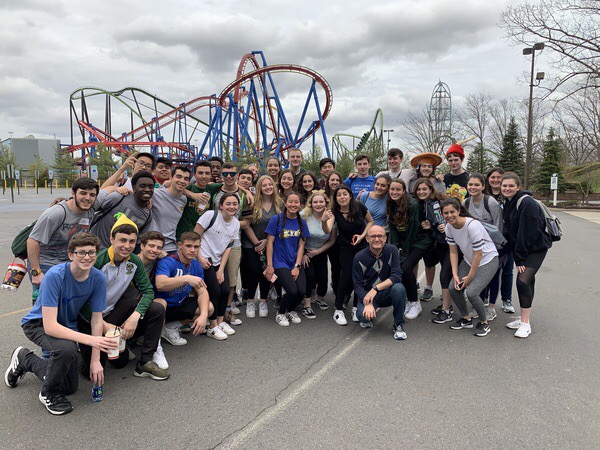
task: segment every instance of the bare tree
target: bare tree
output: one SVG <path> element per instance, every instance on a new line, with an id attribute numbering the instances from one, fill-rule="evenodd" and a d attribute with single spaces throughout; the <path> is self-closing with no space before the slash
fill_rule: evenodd
<path id="1" fill-rule="evenodd" d="M 562 92 L 564 98 L 582 90 L 600 87 L 600 41 L 598 31 L 598 19 L 600 12 L 600 2 L 596 0 L 541 0 L 535 3 L 525 2 L 515 6 L 510 6 L 502 13 L 499 26 L 504 29 L 507 37 L 515 43 L 529 45 L 536 42 L 543 42 L 551 54 L 551 63 L 557 70 L 557 75 L 552 84 L 546 91 L 546 96 L 556 92 Z"/>
<path id="2" fill-rule="evenodd" d="M 490 114 L 492 118 L 490 129 L 490 147 L 496 152 L 500 152 L 502 148 L 503 142 L 511 117 L 516 115 L 516 100 L 501 99 L 492 106 Z"/>
<path id="3" fill-rule="evenodd" d="M 399 122 L 400 130 L 400 137 L 411 150 L 415 153 L 419 153 L 425 151 L 435 152 L 440 153 L 449 145 L 450 137 L 442 140 L 436 138 L 432 132 L 433 129 L 428 107 L 426 106 L 418 113 L 408 112 L 407 117 L 403 120 Z"/>

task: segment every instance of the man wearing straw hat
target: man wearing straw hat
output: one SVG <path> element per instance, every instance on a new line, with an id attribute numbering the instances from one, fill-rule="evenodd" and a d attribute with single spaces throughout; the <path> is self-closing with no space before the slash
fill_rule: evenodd
<path id="1" fill-rule="evenodd" d="M 154 291 L 141 259 L 133 253 L 137 242 L 138 232 L 137 226 L 121 212 L 111 231 L 111 246 L 99 253 L 95 266 L 103 272 L 107 280 L 106 307 L 103 311 L 103 325 L 105 334 L 109 329 L 120 328 L 120 339 L 126 340 L 138 337 L 143 337 L 142 350 L 134 372 L 136 377 L 149 377 L 155 380 L 165 380 L 171 375 L 167 369 L 161 369 L 152 358 L 157 349 L 165 316 L 165 307 L 160 303 L 154 301 Z M 81 344 L 82 363 L 80 369 L 83 376 L 89 376 L 90 347 Z M 129 362 L 129 352 L 125 350 L 115 360 L 109 360 L 114 367 L 121 368 Z M 89 330 L 89 325 L 85 318 L 86 314 L 81 314 L 78 326 L 84 331 Z M 128 288 L 132 282 L 142 296 L 139 300 L 136 292 Z M 101 361 L 104 366 L 108 357 L 102 354 Z"/>

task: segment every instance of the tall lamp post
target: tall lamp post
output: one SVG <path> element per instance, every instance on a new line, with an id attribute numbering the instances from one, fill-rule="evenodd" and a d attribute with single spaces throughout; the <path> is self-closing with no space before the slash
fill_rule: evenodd
<path id="1" fill-rule="evenodd" d="M 533 122 L 533 87 L 539 85 L 544 78 L 544 72 L 538 72 L 535 78 L 538 83 L 534 85 L 535 55 L 536 51 L 542 51 L 544 48 L 544 43 L 537 43 L 530 47 L 525 48 L 522 50 L 523 55 L 532 55 L 531 64 L 529 102 L 527 133 L 527 143 L 526 152 L 524 185 L 525 189 L 528 189 L 530 185 L 531 164 L 532 154 L 532 144 Z"/>
<path id="2" fill-rule="evenodd" d="M 396 131 L 392 129 L 386 129 L 388 130 L 383 130 L 383 133 L 387 133 L 387 149 L 389 152 L 390 140 L 390 136 L 389 138 L 390 133 Z"/>

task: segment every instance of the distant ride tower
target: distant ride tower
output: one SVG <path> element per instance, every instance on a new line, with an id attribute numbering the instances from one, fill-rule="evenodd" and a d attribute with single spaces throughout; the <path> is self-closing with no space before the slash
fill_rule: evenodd
<path id="1" fill-rule="evenodd" d="M 432 146 L 431 151 L 442 154 L 444 148 L 452 143 L 452 106 L 450 90 L 447 84 L 439 81 L 435 87 L 432 94 L 429 109 L 430 141 Z"/>

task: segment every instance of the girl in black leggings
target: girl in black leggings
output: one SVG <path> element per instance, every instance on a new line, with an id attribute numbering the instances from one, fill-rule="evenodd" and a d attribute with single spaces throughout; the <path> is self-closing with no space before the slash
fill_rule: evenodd
<path id="1" fill-rule="evenodd" d="M 353 283 L 352 272 L 354 256 L 368 245 L 364 239 L 369 229 L 374 223 L 371 215 L 363 204 L 354 200 L 353 194 L 350 188 L 343 183 L 335 192 L 332 211 L 332 217 L 323 225 L 323 232 L 330 233 L 334 223 L 337 223 L 341 273 L 336 293 L 335 302 L 334 321 L 339 325 L 348 325 L 343 309 L 344 300 L 353 292 Z M 357 300 L 355 296 L 353 311 L 353 321 L 359 322 L 356 316 L 357 306 Z"/>
<path id="2" fill-rule="evenodd" d="M 548 250 L 552 245 L 552 241 L 546 230 L 546 220 L 542 210 L 535 200 L 531 197 L 530 192 L 522 190 L 520 178 L 512 172 L 508 172 L 503 175 L 501 183 L 501 190 L 505 200 L 503 215 L 505 230 L 510 247 L 513 251 L 517 272 L 517 288 L 521 310 L 521 318 L 507 324 L 509 329 L 516 329 L 515 336 L 521 338 L 526 338 L 531 334 L 530 311 L 534 295 L 535 276 L 542 264 Z"/>
<path id="3" fill-rule="evenodd" d="M 299 215 L 301 204 L 300 196 L 296 192 L 291 192 L 285 197 L 284 209 L 282 213 L 272 217 L 265 231 L 268 236 L 267 241 L 267 266 L 264 272 L 264 277 L 271 281 L 276 274 L 276 283 L 286 291 L 282 298 L 276 320 L 280 326 L 289 326 L 289 322 L 300 323 L 301 319 L 295 310 L 304 297 L 306 286 L 304 270 L 301 263 L 304 252 L 305 239 L 310 236 L 306 222 Z"/>

